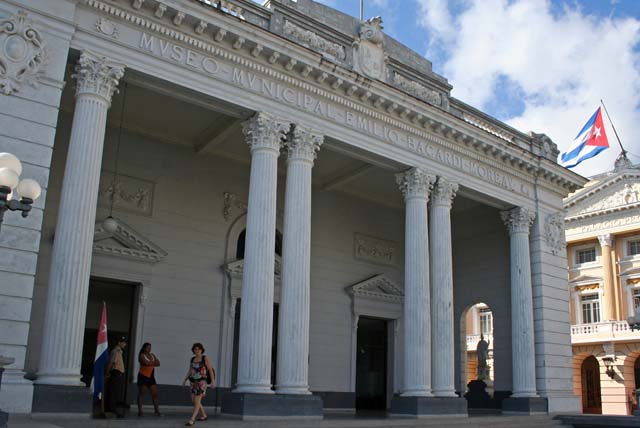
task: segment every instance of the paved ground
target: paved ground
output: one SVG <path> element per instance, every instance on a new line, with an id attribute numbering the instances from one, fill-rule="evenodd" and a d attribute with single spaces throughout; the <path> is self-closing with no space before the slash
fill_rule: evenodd
<path id="1" fill-rule="evenodd" d="M 451 428 L 461 427 L 494 428 L 505 428 L 509 427 L 530 428 L 562 427 L 563 425 L 549 416 L 501 416 L 497 415 L 473 416 L 466 418 L 442 418 L 436 417 L 417 420 L 411 419 L 388 418 L 378 414 L 353 416 L 355 415 L 325 415 L 324 420 L 290 421 L 241 421 L 219 416 L 210 417 L 208 421 L 196 423 L 196 427 L 235 428 L 390 428 L 446 427 Z M 9 423 L 9 428 L 174 428 L 183 427 L 189 416 L 184 410 L 165 411 L 165 416 L 160 418 L 151 415 L 141 418 L 130 416 L 124 419 L 92 420 L 88 416 L 68 415 L 46 415 L 40 414 L 32 416 L 11 416 Z"/>

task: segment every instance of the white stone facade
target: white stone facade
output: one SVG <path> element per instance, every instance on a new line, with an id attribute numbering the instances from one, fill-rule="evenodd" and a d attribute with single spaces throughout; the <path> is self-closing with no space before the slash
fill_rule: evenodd
<path id="1" fill-rule="evenodd" d="M 548 398 L 549 412 L 578 409 L 572 386 L 565 268 L 543 237 L 543 220 L 562 209 L 562 198 L 585 180 L 555 164 L 555 146 L 544 137 L 519 133 L 449 96 L 451 85 L 431 71 L 431 64 L 385 36 L 377 19 L 358 24 L 358 32 L 321 23 L 332 17 L 349 18 L 309 0 L 271 2 L 265 7 L 243 0 L 229 1 L 220 12 L 193 1 L 37 0 L 0 0 L 0 20 L 31 19 L 46 48 L 47 62 L 36 62 L 30 81 L 15 81 L 0 96 L 0 150 L 15 153 L 46 190 L 27 220 L 9 212 L 0 233 L 0 352 L 17 358 L 5 373 L 0 394 L 0 408 L 20 413 L 39 407 L 30 396 L 39 385 L 69 386 L 79 383 L 90 278 L 135 284 L 130 333 L 132 353 L 148 341 L 163 363 L 156 376 L 160 385 L 175 386 L 182 380 L 192 342 L 203 341 L 218 373 L 219 386 L 252 393 L 321 394 L 327 406 L 354 408 L 358 387 L 358 324 L 363 316 L 387 320 L 385 396 L 450 396 L 463 390 L 460 380 L 461 315 L 474 303 L 487 302 L 495 316 L 495 390 Z M 508 234 L 499 215 L 502 211 L 528 213 L 527 227 Z M 273 302 L 279 307 L 276 385 L 272 385 L 274 335 Z M 281 29 L 288 17 L 323 12 Z M 111 212 L 120 224 L 114 233 L 102 223 Z M 446 364 L 446 371 L 433 376 L 432 363 Z M 511 327 L 527 333 L 512 344 Z M 93 65 L 96 77 L 84 73 Z"/>

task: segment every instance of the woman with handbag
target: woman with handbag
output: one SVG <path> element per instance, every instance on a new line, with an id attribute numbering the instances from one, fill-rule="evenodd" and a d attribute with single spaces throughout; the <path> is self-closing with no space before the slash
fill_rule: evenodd
<path id="1" fill-rule="evenodd" d="M 194 355 L 190 361 L 189 369 L 182 384 L 190 383 L 191 397 L 194 408 L 191 418 L 184 426 L 193 426 L 196 421 L 206 421 L 208 417 L 202 405 L 202 401 L 206 394 L 208 384 L 213 390 L 215 387 L 215 373 L 208 358 L 204 354 L 204 346 L 200 343 L 194 343 L 191 350 Z"/>

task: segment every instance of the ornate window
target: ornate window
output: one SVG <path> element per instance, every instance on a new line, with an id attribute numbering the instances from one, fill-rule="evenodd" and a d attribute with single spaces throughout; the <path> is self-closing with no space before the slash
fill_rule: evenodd
<path id="1" fill-rule="evenodd" d="M 581 296 L 582 318 L 582 323 L 588 324 L 592 323 L 596 323 L 600 322 L 600 303 L 598 294 L 590 294 Z"/>
<path id="2" fill-rule="evenodd" d="M 486 336 L 493 334 L 493 322 L 492 313 L 489 308 L 481 308 L 479 311 L 481 333 Z"/>
<path id="3" fill-rule="evenodd" d="M 634 289 L 633 292 L 633 305 L 634 309 L 639 307 L 640 305 L 640 289 Z M 638 385 L 639 386 L 640 388 L 640 385 Z"/>
<path id="4" fill-rule="evenodd" d="M 595 262 L 596 260 L 596 250 L 595 246 L 587 248 L 576 250 L 576 263 L 581 264 Z"/>

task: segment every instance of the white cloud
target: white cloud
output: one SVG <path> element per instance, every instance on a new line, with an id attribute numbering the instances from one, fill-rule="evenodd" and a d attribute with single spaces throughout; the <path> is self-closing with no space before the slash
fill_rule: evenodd
<path id="1" fill-rule="evenodd" d="M 502 120 L 523 131 L 545 132 L 556 142 L 561 150 L 567 147 L 582 126 L 599 105 L 600 97 L 604 99 L 625 146 L 632 153 L 640 154 L 640 139 L 633 139 L 640 120 L 637 95 L 640 91 L 640 54 L 635 50 L 640 40 L 640 21 L 636 19 L 616 19 L 588 15 L 575 5 L 566 7 L 558 13 L 552 13 L 550 1 L 528 0 L 470 0 L 453 4 L 459 9 L 455 15 L 449 8 L 452 4 L 443 0 L 418 0 L 422 12 L 420 22 L 429 32 L 429 53 L 444 52 L 443 73 L 454 86 L 453 96 L 485 110 L 494 101 L 497 85 L 508 82 L 508 88 L 501 91 L 520 101 L 522 110 Z M 607 128 L 611 149 L 573 169 L 580 174 L 590 175 L 611 169 L 619 150 L 613 131 Z M 640 158 L 632 157 L 632 161 L 640 164 Z"/>

